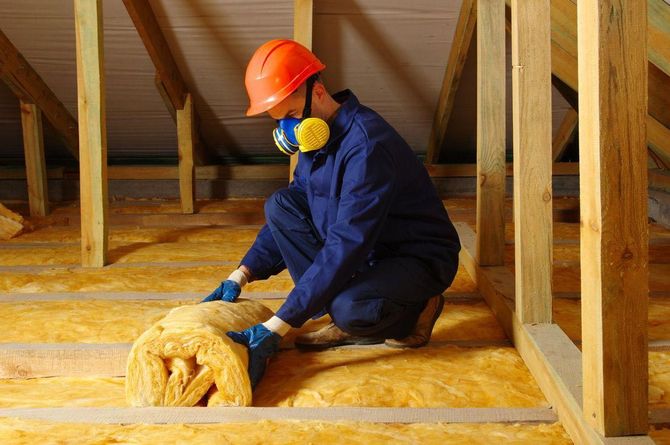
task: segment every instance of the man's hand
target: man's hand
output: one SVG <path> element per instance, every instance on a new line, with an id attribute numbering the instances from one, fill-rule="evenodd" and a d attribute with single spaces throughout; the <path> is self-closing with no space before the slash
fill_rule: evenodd
<path id="1" fill-rule="evenodd" d="M 258 324 L 240 332 L 231 331 L 226 334 L 237 343 L 247 346 L 249 353 L 249 360 L 248 371 L 251 382 L 252 388 L 255 388 L 263 376 L 269 359 L 272 355 L 278 351 L 281 336 L 271 331 L 262 324 Z"/>
<path id="2" fill-rule="evenodd" d="M 206 302 L 218 300 L 229 302 L 234 302 L 238 298 L 241 293 L 241 286 L 236 282 L 232 280 L 228 279 L 223 282 L 207 297 L 200 302 Z"/>

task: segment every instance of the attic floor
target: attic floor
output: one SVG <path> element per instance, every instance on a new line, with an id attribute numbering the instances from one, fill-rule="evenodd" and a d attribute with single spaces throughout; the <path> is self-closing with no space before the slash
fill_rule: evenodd
<path id="1" fill-rule="evenodd" d="M 73 204 L 60 205 L 47 218 L 29 219 L 34 229 L 0 245 L 0 322 L 4 328 L 0 343 L 129 343 L 173 307 L 194 303 L 219 284 L 253 241 L 262 220 L 262 200 L 200 201 L 197 215 L 180 215 L 178 203 L 148 200 L 113 202 L 110 208 L 110 266 L 100 269 L 78 268 L 79 250 L 78 208 Z M 282 344 L 283 350 L 271 362 L 266 377 L 254 393 L 254 406 L 316 407 L 331 406 L 416 407 L 548 407 L 547 402 L 514 348 L 506 341 L 505 335 L 463 267 L 446 295 L 448 300 L 429 347 L 416 350 L 393 350 L 385 347 L 343 348 L 320 352 L 300 352 L 292 348 L 293 332 Z M 321 441 L 329 443 L 346 438 L 347 443 L 487 443 L 502 439 L 509 443 L 571 443 L 561 424 L 458 424 L 436 423 L 384 424 L 365 422 L 268 421 L 204 425 L 115 425 L 71 424 L 15 418 L 0 418 L 0 436 L 4 443 L 34 443 L 49 440 L 74 442 L 94 435 L 97 443 L 162 443 L 171 442 L 208 443 L 223 436 L 232 442 L 261 443 L 279 435 L 286 443 Z M 126 406 L 122 377 L 90 377 L 82 378 L 64 377 L 0 380 L 0 408 L 37 407 Z M 670 408 L 670 348 L 664 346 L 670 335 L 670 231 L 650 223 L 650 287 L 649 336 L 659 346 L 650 353 L 650 408 Z M 580 343 L 578 200 L 558 198 L 555 202 L 554 249 L 554 318 L 574 342 Z M 285 272 L 264 282 L 252 283 L 244 291 L 278 294 L 262 302 L 275 311 L 293 284 Z M 444 201 L 453 220 L 474 224 L 474 200 L 460 199 Z M 508 223 L 506 262 L 513 268 L 513 225 Z M 659 443 L 670 443 L 670 430 L 652 429 L 652 437 Z M 159 292 L 175 293 L 166 299 L 146 299 L 141 296 Z M 328 322 L 326 318 L 310 322 L 301 330 L 312 330 Z M 139 292 L 120 299 L 108 299 L 115 292 Z M 25 203 L 13 203 L 12 207 L 25 213 Z M 508 201 L 507 216 L 511 221 L 511 205 Z"/>

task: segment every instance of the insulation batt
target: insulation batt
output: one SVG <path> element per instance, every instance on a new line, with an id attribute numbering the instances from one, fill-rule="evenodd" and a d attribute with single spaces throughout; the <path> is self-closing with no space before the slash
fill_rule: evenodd
<path id="1" fill-rule="evenodd" d="M 252 391 L 247 371 L 248 355 L 245 347 L 234 342 L 225 334 L 230 330 L 239 331 L 266 320 L 274 313 L 257 301 L 239 300 L 235 303 L 218 301 L 175 308 L 136 340 L 129 354 L 126 381 L 126 399 L 131 406 L 193 406 L 206 402 L 208 406 L 250 406 L 252 401 Z"/>

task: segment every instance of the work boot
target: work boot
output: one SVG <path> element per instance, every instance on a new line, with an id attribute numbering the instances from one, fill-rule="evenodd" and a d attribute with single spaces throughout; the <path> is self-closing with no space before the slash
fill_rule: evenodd
<path id="1" fill-rule="evenodd" d="M 425 307 L 419 316 L 413 332 L 407 337 L 400 339 L 387 339 L 385 342 L 386 345 L 393 348 L 417 348 L 426 345 L 430 340 L 433 328 L 444 306 L 444 297 L 440 294 L 429 299 Z"/>
<path id="2" fill-rule="evenodd" d="M 294 343 L 297 348 L 304 349 L 324 349 L 346 345 L 364 345 L 379 344 L 384 342 L 383 338 L 354 336 L 343 331 L 332 322 L 326 326 L 316 331 L 302 334 L 297 336 Z"/>

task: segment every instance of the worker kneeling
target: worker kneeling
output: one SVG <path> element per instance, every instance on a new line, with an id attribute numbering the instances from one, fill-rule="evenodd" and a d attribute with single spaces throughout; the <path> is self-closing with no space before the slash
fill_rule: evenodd
<path id="1" fill-rule="evenodd" d="M 287 155 L 299 154 L 293 180 L 286 189 L 279 190 L 268 199 L 265 206 L 266 223 L 236 271 L 203 301 L 219 300 L 235 301 L 246 282 L 268 278 L 287 268 L 295 284 L 281 308 L 269 320 L 240 332 L 228 332 L 230 338 L 249 347 L 249 371 L 253 387 L 263 376 L 268 358 L 277 351 L 280 338 L 292 327 L 300 327 L 309 319 L 329 314 L 333 322 L 318 331 L 298 336 L 294 342 L 298 348 L 325 348 L 343 345 L 384 343 L 393 347 L 420 347 L 427 343 L 444 303 L 441 293 L 451 285 L 457 270 L 460 245 L 457 234 L 422 163 L 401 136 L 378 114 L 361 104 L 349 89 L 330 96 L 318 75 L 326 66 L 305 47 L 291 40 L 272 40 L 256 50 L 247 67 L 245 82 L 250 101 L 248 116 L 266 112 L 278 122 L 273 134 L 277 147 Z"/>

